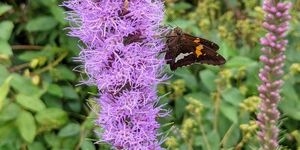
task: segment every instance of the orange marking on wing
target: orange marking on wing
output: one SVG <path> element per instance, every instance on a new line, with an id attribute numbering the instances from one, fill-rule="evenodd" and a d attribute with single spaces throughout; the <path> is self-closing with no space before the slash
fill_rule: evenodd
<path id="1" fill-rule="evenodd" d="M 199 44 L 201 45 L 197 46 L 195 51 L 197 58 L 201 55 L 202 55 L 202 53 L 203 45 Z"/>

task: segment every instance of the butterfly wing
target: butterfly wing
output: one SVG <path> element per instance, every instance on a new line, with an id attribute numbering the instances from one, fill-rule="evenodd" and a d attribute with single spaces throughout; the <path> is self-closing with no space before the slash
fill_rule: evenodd
<path id="1" fill-rule="evenodd" d="M 179 67 L 186 66 L 190 65 L 196 62 L 196 56 L 193 54 L 191 54 L 187 56 L 175 62 L 175 61 L 170 63 L 170 68 L 171 70 L 175 70 Z"/>
<path id="2" fill-rule="evenodd" d="M 219 51 L 219 46 L 215 43 L 206 39 L 200 37 L 196 37 L 185 33 L 184 36 L 184 38 L 190 41 L 196 42 L 200 44 L 202 44 L 212 49 L 213 50 L 217 51 L 218 49 Z"/>
<path id="3" fill-rule="evenodd" d="M 175 70 L 179 67 L 190 65 L 197 62 L 202 64 L 217 65 L 223 65 L 226 61 L 223 56 L 222 56 L 216 52 L 216 51 L 209 47 L 205 45 L 186 42 L 185 43 L 181 43 L 179 48 L 181 53 L 177 55 L 173 61 L 169 63 L 170 65 L 171 70 Z M 197 55 L 199 56 L 197 58 L 196 48 L 197 46 L 201 46 L 203 47 L 201 50 L 201 55 Z M 179 58 L 177 58 L 181 55 L 184 55 Z"/>
<path id="4" fill-rule="evenodd" d="M 225 64 L 226 61 L 224 57 L 219 54 L 214 50 L 213 50 L 210 48 L 206 46 L 204 46 L 204 49 L 202 51 L 202 55 L 199 56 L 196 61 L 197 62 L 204 64 L 215 65 L 221 65 Z"/>
<path id="5" fill-rule="evenodd" d="M 190 65 L 197 62 L 204 64 L 217 65 L 221 65 L 225 63 L 226 62 L 224 58 L 216 52 L 219 48 L 219 46 L 215 43 L 205 39 L 199 37 L 195 37 L 191 35 L 182 32 L 180 28 L 175 28 L 169 35 L 168 33 L 166 44 L 168 48 L 168 49 L 165 56 L 166 63 L 170 65 L 171 70 L 175 70 L 179 67 Z"/>

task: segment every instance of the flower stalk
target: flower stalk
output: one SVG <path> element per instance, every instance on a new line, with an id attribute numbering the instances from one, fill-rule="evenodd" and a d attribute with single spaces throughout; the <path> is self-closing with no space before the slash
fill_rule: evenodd
<path id="1" fill-rule="evenodd" d="M 97 86 L 100 93 L 98 103 L 101 108 L 96 125 L 103 127 L 103 132 L 99 133 L 100 141 L 110 143 L 114 149 L 138 150 L 136 149 L 149 149 L 153 150 L 160 149 L 160 141 L 157 139 L 159 135 L 157 130 L 160 126 L 156 120 L 158 117 L 162 117 L 167 114 L 162 112 L 161 106 L 156 106 L 159 99 L 156 94 L 156 86 L 162 81 L 166 79 L 161 73 L 164 61 L 156 57 L 158 53 L 163 49 L 164 45 L 162 39 L 154 38 L 161 33 L 160 24 L 163 18 L 163 2 L 160 0 L 120 0 L 116 1 L 100 0 L 68 0 L 63 5 L 72 10 L 67 12 L 68 16 L 67 18 L 71 23 L 69 35 L 74 37 L 78 37 L 85 46 L 81 48 L 81 52 L 79 58 L 84 65 L 85 71 L 89 78 L 85 83 Z"/>
<path id="2" fill-rule="evenodd" d="M 259 41 L 263 46 L 262 50 L 262 55 L 260 56 L 260 60 L 264 65 L 262 69 L 260 70 L 259 77 L 262 82 L 258 89 L 260 94 L 259 95 L 262 101 L 259 107 L 260 112 L 258 113 L 257 117 L 259 129 L 258 135 L 261 145 L 261 149 L 266 150 L 274 150 L 279 148 L 278 138 L 279 130 L 277 126 L 280 115 L 280 113 L 277 106 L 281 98 L 280 94 L 280 90 L 283 83 L 282 77 L 284 73 L 283 69 L 285 58 L 285 54 L 286 46 L 288 42 L 285 38 L 288 29 L 289 21 L 291 17 L 289 13 L 289 9 L 291 8 L 291 3 L 287 2 L 280 2 L 276 0 L 264 0 L 263 5 L 263 9 L 265 12 L 265 19 L 263 23 L 263 27 L 269 32 Z"/>

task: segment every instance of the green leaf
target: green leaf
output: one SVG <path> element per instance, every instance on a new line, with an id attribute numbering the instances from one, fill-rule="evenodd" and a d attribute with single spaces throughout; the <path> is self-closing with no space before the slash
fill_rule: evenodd
<path id="1" fill-rule="evenodd" d="M 6 41 L 10 38 L 14 25 L 13 22 L 9 21 L 2 21 L 4 22 L 0 22 L 0 39 Z"/>
<path id="2" fill-rule="evenodd" d="M 12 8 L 12 6 L 5 4 L 0 3 L 0 16 L 7 12 L 8 11 Z"/>
<path id="3" fill-rule="evenodd" d="M 251 58 L 241 56 L 237 56 L 235 57 L 234 57 L 226 62 L 225 66 L 231 68 L 235 68 L 247 66 L 254 65 L 258 62 L 254 62 L 256 61 L 249 59 Z"/>
<path id="4" fill-rule="evenodd" d="M 26 30 L 31 32 L 40 31 L 44 31 L 52 29 L 59 23 L 52 17 L 46 16 L 42 16 L 44 17 L 39 17 L 31 20 L 27 23 L 26 28 Z"/>
<path id="5" fill-rule="evenodd" d="M 187 98 L 191 98 L 190 97 L 198 100 L 201 101 L 201 102 L 204 106 L 208 108 L 212 107 L 212 104 L 211 97 L 206 94 L 202 92 L 196 92 L 194 93 L 190 93 L 184 96 L 184 99 L 187 100 L 189 99 Z"/>
<path id="6" fill-rule="evenodd" d="M 223 145 L 226 150 L 228 150 L 231 148 L 229 147 L 234 147 L 239 141 L 241 134 L 241 132 L 239 128 L 238 124 L 232 124 L 231 127 L 230 127 L 225 135 L 225 136 L 227 136 L 222 138 L 226 138 Z"/>
<path id="7" fill-rule="evenodd" d="M 42 98 L 47 107 L 52 107 L 63 108 L 63 102 L 60 98 L 59 100 L 56 96 L 51 95 L 47 93 L 43 95 Z"/>
<path id="8" fill-rule="evenodd" d="M 182 99 L 177 99 L 175 102 L 175 115 L 177 119 L 179 119 L 183 116 L 185 111 L 185 107 L 187 104 L 187 103 L 184 99 L 180 98 Z"/>
<path id="9" fill-rule="evenodd" d="M 280 102 L 279 107 L 282 110 L 284 114 L 285 115 L 289 117 L 299 121 L 300 119 L 300 104 L 299 100 L 285 99 L 285 98 Z"/>
<path id="10" fill-rule="evenodd" d="M 208 133 L 207 136 L 210 147 L 211 150 L 218 150 L 221 148 L 219 147 L 220 141 L 220 137 L 218 133 L 217 132 L 213 130 L 213 131 Z M 206 149 L 210 149 L 206 147 L 208 146 L 206 146 L 205 150 Z"/>
<path id="11" fill-rule="evenodd" d="M 95 146 L 92 142 L 85 139 L 82 143 L 80 147 L 82 150 L 96 150 Z"/>
<path id="12" fill-rule="evenodd" d="M 226 2 L 229 8 L 234 8 L 238 7 L 239 3 L 238 0 L 230 0 L 226 1 Z"/>
<path id="13" fill-rule="evenodd" d="M 72 81 L 76 79 L 76 75 L 73 73 L 75 72 L 73 72 L 65 66 L 63 65 L 61 65 L 57 67 L 56 70 L 55 75 L 56 75 L 58 79 L 63 80 L 68 80 Z"/>
<path id="14" fill-rule="evenodd" d="M 217 90 L 216 89 L 216 85 L 215 80 L 217 76 L 216 77 L 215 73 L 209 70 L 204 70 L 200 72 L 200 76 L 201 80 L 206 88 L 210 90 L 211 91 Z"/>
<path id="15" fill-rule="evenodd" d="M 11 81 L 11 86 L 17 91 L 22 94 L 28 95 L 36 97 L 39 97 L 42 93 L 43 95 L 43 91 L 36 86 L 32 84 L 31 80 L 18 74 L 13 74 L 13 79 Z"/>
<path id="16" fill-rule="evenodd" d="M 54 147 L 58 147 L 60 146 L 60 142 L 61 142 L 59 137 L 56 136 L 55 133 L 51 132 L 47 132 L 43 135 L 45 140 L 47 144 L 48 145 L 49 145 L 54 148 Z"/>
<path id="17" fill-rule="evenodd" d="M 219 53 L 226 59 L 230 58 L 231 57 L 235 57 L 237 54 L 237 50 L 230 47 L 226 42 L 222 42 L 221 46 L 219 47 L 221 47 Z"/>
<path id="18" fill-rule="evenodd" d="M 193 90 L 196 90 L 198 85 L 197 85 L 198 83 L 194 75 L 186 68 L 178 68 L 175 72 L 174 74 L 179 77 L 185 80 L 186 86 Z"/>
<path id="19" fill-rule="evenodd" d="M 34 96 L 28 96 L 23 94 L 19 94 L 16 96 L 16 100 L 18 104 L 19 104 L 26 109 L 36 112 L 40 111 L 44 109 L 45 109 L 45 104 L 38 98 Z"/>
<path id="20" fill-rule="evenodd" d="M 78 124 L 72 123 L 70 123 L 68 124 L 59 131 L 58 136 L 61 137 L 67 137 L 77 135 L 80 133 L 80 125 Z"/>
<path id="21" fill-rule="evenodd" d="M 279 107 L 283 112 L 285 115 L 296 120 L 300 120 L 300 103 L 298 93 L 297 93 L 293 83 L 291 80 L 286 80 L 285 84 L 283 85 L 282 92 L 283 97 L 282 101 L 280 101 Z"/>
<path id="22" fill-rule="evenodd" d="M 4 81 L 8 78 L 10 74 L 6 68 L 7 67 L 5 67 L 2 65 L 0 65 L 0 85 L 4 83 Z"/>
<path id="23" fill-rule="evenodd" d="M 61 146 L 62 144 L 61 149 L 71 150 L 75 149 L 76 146 L 78 142 L 80 137 L 78 136 L 73 136 L 75 137 L 70 137 L 62 139 L 62 141 Z"/>
<path id="24" fill-rule="evenodd" d="M 57 0 L 45 0 L 47 1 L 42 0 L 40 1 L 33 1 L 39 4 L 40 5 L 43 5 L 49 7 L 53 5 L 57 5 Z M 40 7 L 42 6 L 38 6 Z"/>
<path id="25" fill-rule="evenodd" d="M 189 9 L 193 6 L 189 3 L 185 2 L 180 2 L 176 4 L 176 6 L 175 4 L 173 8 L 174 10 L 183 11 L 187 9 Z"/>
<path id="26" fill-rule="evenodd" d="M 299 98 L 298 94 L 295 89 L 293 83 L 291 81 L 287 80 L 283 85 L 282 89 L 282 93 L 284 97 L 284 99 L 292 101 L 296 101 L 300 99 Z"/>
<path id="27" fill-rule="evenodd" d="M 62 126 L 67 123 L 68 119 L 68 116 L 66 112 L 60 109 L 56 108 L 49 108 L 42 110 L 37 113 L 36 118 L 37 122 L 43 127 L 47 128 L 48 129 L 56 129 Z"/>
<path id="28" fill-rule="evenodd" d="M 0 39 L 0 55 L 3 54 L 1 55 L 11 56 L 13 54 L 11 46 L 5 41 Z"/>
<path id="29" fill-rule="evenodd" d="M 197 146 L 206 146 L 202 144 L 204 144 L 203 140 L 203 136 L 195 136 L 194 142 L 195 141 L 194 145 Z"/>
<path id="30" fill-rule="evenodd" d="M 10 86 L 10 82 L 12 78 L 13 77 L 9 76 L 0 87 L 0 111 L 1 111 L 4 104 L 4 100 L 6 97 L 9 91 Z"/>
<path id="31" fill-rule="evenodd" d="M 0 126 L 1 124 L 14 119 L 17 117 L 20 111 L 21 110 L 19 106 L 14 103 L 11 103 L 7 105 L 6 104 L 2 111 L 0 111 Z"/>
<path id="32" fill-rule="evenodd" d="M 49 93 L 56 96 L 61 97 L 63 96 L 63 91 L 61 87 L 59 85 L 55 84 L 50 84 L 47 91 Z"/>
<path id="33" fill-rule="evenodd" d="M 230 103 L 235 106 L 238 106 L 241 101 L 245 99 L 244 97 L 237 88 L 230 88 L 225 90 L 221 93 L 223 94 L 221 94 L 225 101 L 229 102 Z"/>
<path id="34" fill-rule="evenodd" d="M 16 124 L 20 133 L 20 134 L 25 141 L 31 143 L 32 143 L 35 137 L 36 133 L 36 126 L 34 118 L 31 113 L 24 111 L 20 113 L 16 121 Z"/>
<path id="35" fill-rule="evenodd" d="M 77 93 L 74 89 L 75 88 L 73 88 L 70 86 L 62 86 L 62 87 L 64 98 L 68 99 L 72 99 L 77 100 L 79 99 L 79 97 Z"/>
<path id="36" fill-rule="evenodd" d="M 65 25 L 67 22 L 65 20 L 66 15 L 65 15 L 64 11 L 65 12 L 63 8 L 56 5 L 52 5 L 50 8 L 50 12 L 51 12 L 55 19 L 63 25 Z"/>
<path id="37" fill-rule="evenodd" d="M 28 145 L 28 150 L 46 150 L 46 148 L 44 144 L 42 142 L 34 141 L 34 142 Z"/>
<path id="38" fill-rule="evenodd" d="M 238 121 L 238 111 L 237 113 L 238 108 L 234 107 L 234 106 L 223 102 L 221 105 L 221 111 L 226 118 L 227 118 L 234 123 L 237 123 Z"/>
<path id="39" fill-rule="evenodd" d="M 3 150 L 17 150 L 21 149 L 21 143 L 25 143 L 24 142 L 21 138 L 19 133 L 17 127 L 15 127 L 15 122 L 9 122 L 5 124 L 0 126 L 0 149 Z"/>
<path id="40" fill-rule="evenodd" d="M 18 54 L 18 58 L 24 61 L 30 61 L 35 58 L 44 57 L 48 58 L 48 59 L 54 56 L 55 53 L 52 50 L 51 52 L 51 47 L 47 47 L 49 46 L 46 47 L 42 49 L 44 50 L 36 52 L 34 51 L 28 51 L 23 53 L 19 55 Z"/>
<path id="41" fill-rule="evenodd" d="M 80 113 L 81 109 L 83 105 L 82 104 L 80 101 L 68 101 L 67 103 L 67 107 L 71 109 L 69 110 L 72 110 L 74 112 Z"/>

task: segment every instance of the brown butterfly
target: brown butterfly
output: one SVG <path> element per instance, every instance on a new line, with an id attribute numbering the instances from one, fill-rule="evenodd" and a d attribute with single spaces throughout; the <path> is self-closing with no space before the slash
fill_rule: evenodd
<path id="1" fill-rule="evenodd" d="M 177 27 L 173 29 L 166 36 L 166 44 L 167 48 L 165 57 L 166 63 L 170 65 L 170 70 L 175 70 L 179 67 L 190 65 L 194 63 L 199 63 L 213 65 L 223 65 L 226 61 L 223 56 L 219 55 L 216 51 L 220 48 L 217 44 L 205 39 L 199 37 L 195 37 L 186 33 L 183 32 L 181 28 Z"/>

